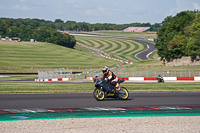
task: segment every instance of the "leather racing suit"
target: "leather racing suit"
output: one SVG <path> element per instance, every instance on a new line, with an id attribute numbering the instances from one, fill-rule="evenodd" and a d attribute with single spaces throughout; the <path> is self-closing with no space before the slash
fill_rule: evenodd
<path id="1" fill-rule="evenodd" d="M 120 91 L 121 88 L 119 84 L 118 83 L 118 79 L 116 75 L 110 70 L 105 74 L 104 73 L 103 79 L 108 80 L 109 80 L 112 85 L 116 87 L 116 91 Z"/>

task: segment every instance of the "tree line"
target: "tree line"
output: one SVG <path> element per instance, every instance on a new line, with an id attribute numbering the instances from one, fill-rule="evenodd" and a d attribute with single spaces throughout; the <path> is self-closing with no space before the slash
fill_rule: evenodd
<path id="1" fill-rule="evenodd" d="M 56 25 L 50 21 L 41 20 L 37 19 L 20 19 L 4 18 L 0 18 L 0 33 L 1 37 L 8 37 L 12 38 L 13 37 L 17 37 L 21 39 L 23 41 L 30 41 L 30 39 L 33 39 L 40 42 L 45 42 L 52 43 L 67 47 L 72 48 L 74 48 L 76 41 L 74 37 L 68 34 L 64 34 L 60 32 L 59 33 L 55 27 Z"/>
<path id="2" fill-rule="evenodd" d="M 84 22 L 68 21 L 64 22 L 64 21 L 60 19 L 56 19 L 54 22 L 41 19 L 32 19 L 28 18 L 24 19 L 20 18 L 16 19 L 12 18 L 0 18 L 0 33 L 1 37 L 17 37 L 21 38 L 22 41 L 28 41 L 31 39 L 35 39 L 36 41 L 53 43 L 56 44 L 72 48 L 76 45 L 76 41 L 74 37 L 67 34 L 63 34 L 59 32 L 58 31 L 58 30 L 63 31 L 87 31 L 108 30 L 122 30 L 126 28 L 131 26 L 142 27 L 150 27 L 150 31 L 156 31 L 160 28 L 161 24 L 157 23 L 156 23 L 152 25 L 149 23 L 141 23 L 121 24 L 111 24 L 107 23 L 101 24 L 100 23 L 92 24 Z"/>
<path id="3" fill-rule="evenodd" d="M 168 60 L 176 58 L 180 58 L 183 56 L 190 56 L 195 58 L 196 56 L 200 56 L 200 12 L 195 10 L 196 11 L 183 11 L 179 13 L 173 17 L 171 16 L 166 17 L 165 19 L 162 23 L 162 25 L 157 33 L 158 36 L 155 40 L 156 46 L 158 49 L 158 54 L 162 59 L 166 59 Z"/>
<path id="4" fill-rule="evenodd" d="M 84 22 L 68 21 L 64 22 L 63 20 L 59 19 L 55 19 L 55 21 L 54 22 L 41 19 L 29 19 L 31 18 L 24 19 L 18 18 L 20 19 L 6 18 L 0 18 L 0 22 L 6 22 L 10 25 L 14 24 L 17 26 L 25 25 L 36 28 L 44 26 L 50 28 L 58 30 L 67 31 L 89 31 L 106 30 L 122 30 L 126 28 L 131 26 L 138 27 L 150 27 L 150 31 L 158 31 L 158 30 L 161 25 L 160 23 L 156 23 L 151 25 L 150 23 L 140 23 L 122 24 L 115 24 L 105 23 L 101 24 L 101 23 L 92 24 Z"/>

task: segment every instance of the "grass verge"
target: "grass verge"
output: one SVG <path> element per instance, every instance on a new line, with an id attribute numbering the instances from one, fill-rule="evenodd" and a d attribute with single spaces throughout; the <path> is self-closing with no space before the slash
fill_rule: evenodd
<path id="1" fill-rule="evenodd" d="M 38 77 L 38 75 L 34 74 L 29 75 L 31 74 L 28 75 L 28 74 L 21 75 L 21 74 L 12 75 L 8 74 L 3 74 L 5 75 L 0 75 L 0 80 L 14 80 L 27 79 L 37 79 Z"/>
<path id="2" fill-rule="evenodd" d="M 57 82 L 16 82 L 10 81 L 8 82 L 0 82 L 0 93 L 83 93 L 87 92 L 92 93 L 94 89 L 94 83 L 77 83 Z M 200 83 L 198 82 L 194 82 L 190 83 L 125 83 L 120 86 L 126 87 L 129 91 L 130 92 L 200 92 Z"/>

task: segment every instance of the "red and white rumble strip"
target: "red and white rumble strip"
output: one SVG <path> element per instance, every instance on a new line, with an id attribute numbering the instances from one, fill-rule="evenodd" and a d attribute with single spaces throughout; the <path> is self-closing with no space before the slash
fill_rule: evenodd
<path id="1" fill-rule="evenodd" d="M 164 81 L 200 81 L 200 77 L 163 77 Z M 159 77 L 117 77 L 120 79 L 124 78 L 124 80 L 129 81 L 157 81 L 157 78 Z M 87 80 L 94 80 L 94 78 L 92 77 L 88 77 Z"/>
<path id="2" fill-rule="evenodd" d="M 71 78 L 56 78 L 52 79 L 35 79 L 35 81 L 68 81 L 73 79 Z"/>

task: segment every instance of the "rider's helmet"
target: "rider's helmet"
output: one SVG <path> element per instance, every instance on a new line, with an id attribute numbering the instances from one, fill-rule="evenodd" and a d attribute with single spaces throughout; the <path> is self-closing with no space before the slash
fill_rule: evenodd
<path id="1" fill-rule="evenodd" d="M 103 74 L 107 74 L 109 70 L 109 69 L 106 65 L 105 68 L 104 66 L 102 70 Z"/>

